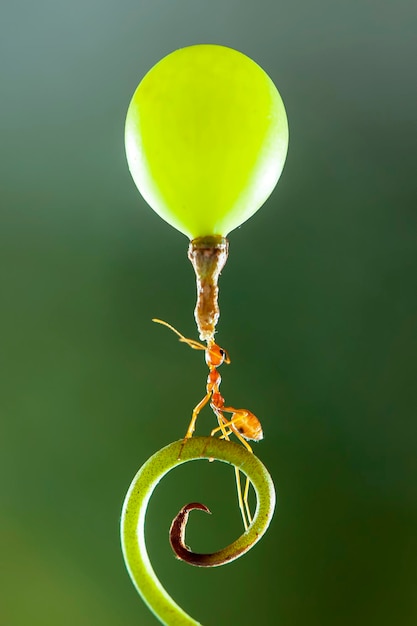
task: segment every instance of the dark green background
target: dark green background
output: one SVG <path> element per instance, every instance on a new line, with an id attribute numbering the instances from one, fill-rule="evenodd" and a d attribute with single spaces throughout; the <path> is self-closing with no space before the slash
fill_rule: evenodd
<path id="1" fill-rule="evenodd" d="M 416 624 L 416 591 L 416 299 L 415 12 L 412 1 L 258 0 L 45 1 L 4 3 L 0 20 L 1 276 L 1 467 L 0 626 L 151 626 L 157 623 L 134 592 L 121 558 L 118 534 L 119 511 L 130 480 L 147 456 L 184 433 L 192 406 L 203 396 L 206 370 L 202 356 L 179 344 L 167 330 L 150 323 L 155 315 L 171 322 L 187 335 L 197 338 L 192 313 L 196 293 L 192 269 L 186 257 L 187 240 L 154 215 L 138 194 L 126 166 L 123 143 L 124 116 L 132 93 L 145 72 L 164 55 L 181 46 L 204 42 L 225 44 L 245 52 L 265 68 L 279 88 L 288 111 L 291 139 L 287 163 L 280 184 L 262 210 L 230 237 L 231 256 L 221 279 L 220 343 L 230 351 L 233 363 L 222 371 L 226 402 L 252 409 L 262 421 L 266 438 L 255 450 L 273 474 L 279 497 L 277 513 L 265 539 L 241 561 L 213 571 L 196 570 L 174 560 L 166 539 L 170 521 L 183 502 L 200 499 L 213 509 L 213 517 L 193 513 L 187 541 L 198 550 L 217 549 L 241 530 L 231 468 L 204 463 L 182 468 L 165 480 L 152 501 L 149 516 L 149 547 L 157 572 L 175 598 L 205 625 L 359 626 Z M 208 411 L 200 418 L 199 433 L 208 433 L 214 422 Z"/>

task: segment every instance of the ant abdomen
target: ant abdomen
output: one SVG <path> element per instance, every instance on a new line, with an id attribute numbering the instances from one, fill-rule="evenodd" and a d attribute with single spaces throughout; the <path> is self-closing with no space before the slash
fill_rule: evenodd
<path id="1" fill-rule="evenodd" d="M 261 423 L 255 415 L 249 411 L 245 410 L 240 410 L 232 414 L 231 425 L 233 429 L 239 432 L 239 434 L 247 440 L 259 441 L 263 439 L 263 433 Z"/>

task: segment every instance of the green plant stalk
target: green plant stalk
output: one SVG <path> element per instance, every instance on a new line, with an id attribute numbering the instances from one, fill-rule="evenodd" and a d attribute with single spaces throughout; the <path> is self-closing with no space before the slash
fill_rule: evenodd
<path id="1" fill-rule="evenodd" d="M 236 467 L 250 479 L 256 493 L 257 503 L 255 514 L 249 529 L 228 546 L 217 552 L 206 557 L 210 560 L 206 566 L 217 566 L 238 558 L 252 547 L 262 537 L 269 525 L 275 508 L 275 492 L 273 482 L 266 468 L 256 456 L 237 444 L 212 437 L 194 437 L 185 441 L 181 440 L 170 444 L 157 452 L 145 462 L 132 481 L 124 502 L 121 519 L 121 543 L 126 566 L 135 587 L 145 602 L 161 623 L 167 626 L 183 626 L 199 624 L 177 605 L 160 583 L 153 569 L 146 549 L 145 536 L 145 522 L 147 506 L 154 489 L 162 478 L 172 469 L 186 462 L 203 459 L 216 460 L 228 463 Z"/>

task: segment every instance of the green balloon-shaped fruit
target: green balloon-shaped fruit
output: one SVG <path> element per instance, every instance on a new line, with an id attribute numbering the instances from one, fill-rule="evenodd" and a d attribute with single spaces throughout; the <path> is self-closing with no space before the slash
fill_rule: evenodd
<path id="1" fill-rule="evenodd" d="M 225 236 L 255 213 L 274 189 L 283 168 L 288 146 L 288 127 L 284 105 L 275 86 L 267 74 L 252 60 L 238 51 L 219 45 L 196 45 L 178 50 L 165 57 L 148 72 L 136 89 L 128 110 L 126 124 L 126 152 L 131 174 L 140 192 L 152 208 L 166 221 L 192 239 L 209 235 Z"/>

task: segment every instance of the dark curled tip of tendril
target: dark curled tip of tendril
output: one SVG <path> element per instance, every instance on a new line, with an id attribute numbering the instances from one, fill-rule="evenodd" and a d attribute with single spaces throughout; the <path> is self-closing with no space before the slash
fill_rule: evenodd
<path id="1" fill-rule="evenodd" d="M 185 535 L 189 514 L 193 510 L 201 510 L 211 515 L 211 511 L 203 504 L 195 502 L 187 504 L 182 508 L 174 519 L 171 525 L 169 536 L 171 546 L 177 558 L 191 565 L 202 567 L 215 567 L 223 565 L 238 558 L 248 550 L 258 540 L 259 536 L 258 532 L 253 532 L 253 537 L 249 540 L 248 534 L 244 533 L 239 539 L 221 550 L 211 553 L 197 553 L 192 551 L 185 543 Z"/>
<path id="2" fill-rule="evenodd" d="M 202 554 L 193 552 L 185 543 L 185 531 L 190 511 L 195 510 L 201 510 L 207 513 L 211 514 L 211 511 L 203 504 L 196 502 L 184 505 L 173 521 L 170 528 L 169 537 L 171 546 L 178 559 L 186 562 L 194 566 L 209 567 L 212 565 L 206 560 L 214 555 L 211 554 Z"/>

